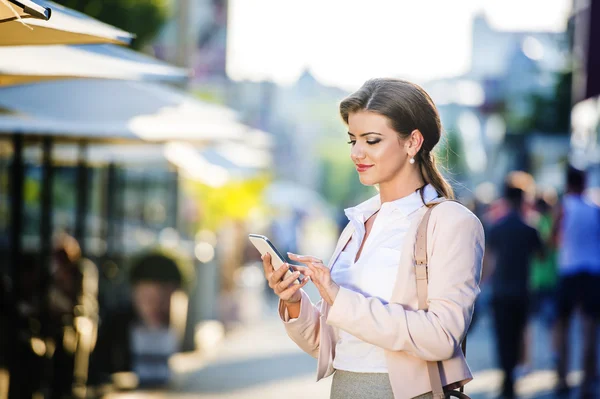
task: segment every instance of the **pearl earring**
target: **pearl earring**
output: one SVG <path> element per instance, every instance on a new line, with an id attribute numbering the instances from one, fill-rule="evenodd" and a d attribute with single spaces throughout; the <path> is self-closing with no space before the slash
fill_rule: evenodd
<path id="1" fill-rule="evenodd" d="M 410 164 L 414 164 L 415 162 L 415 161 L 414 157 L 411 157 L 409 161 Z"/>

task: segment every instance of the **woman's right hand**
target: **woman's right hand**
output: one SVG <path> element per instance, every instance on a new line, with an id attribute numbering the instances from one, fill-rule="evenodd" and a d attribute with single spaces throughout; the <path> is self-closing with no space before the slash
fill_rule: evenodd
<path id="1" fill-rule="evenodd" d="M 294 282 L 302 273 L 303 267 L 292 265 L 286 263 L 276 270 L 272 266 L 270 254 L 267 253 L 261 257 L 263 264 L 265 275 L 269 286 L 280 299 L 287 304 L 299 303 L 301 299 L 301 294 L 300 289 L 309 281 L 309 277 L 304 277 L 301 284 L 294 284 Z M 296 271 L 285 279 L 284 276 L 289 268 L 290 266 Z"/>

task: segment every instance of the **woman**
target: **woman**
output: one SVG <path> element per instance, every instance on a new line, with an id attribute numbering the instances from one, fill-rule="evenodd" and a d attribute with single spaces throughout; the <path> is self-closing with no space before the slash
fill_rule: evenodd
<path id="1" fill-rule="evenodd" d="M 460 348 L 471 320 L 474 302 L 478 294 L 484 244 L 483 230 L 480 221 L 464 207 L 454 202 L 438 205 L 432 211 L 427 232 L 429 261 L 428 312 L 419 311 L 414 268 L 414 248 L 417 226 L 428 208 L 426 204 L 440 197 L 453 198 L 452 189 L 437 170 L 432 152 L 441 135 L 440 118 L 434 103 L 424 90 L 415 84 L 395 79 L 371 79 L 341 103 L 340 113 L 349 130 L 352 160 L 356 166 L 361 184 L 379 186 L 379 195 L 345 212 L 350 222 L 342 233 L 328 267 L 314 257 L 289 254 L 290 258 L 306 266 L 294 266 L 295 274 L 282 281 L 286 266 L 274 271 L 269 256 L 262 257 L 268 284 L 280 298 L 279 311 L 288 334 L 299 347 L 318 359 L 318 379 L 334 374 L 330 398 L 432 398 L 427 361 L 442 361 L 441 376 L 445 389 L 454 389 L 473 379 Z M 315 306 L 301 289 L 310 279 L 319 290 L 322 300 Z M 303 284 L 291 284 L 302 273 Z"/>

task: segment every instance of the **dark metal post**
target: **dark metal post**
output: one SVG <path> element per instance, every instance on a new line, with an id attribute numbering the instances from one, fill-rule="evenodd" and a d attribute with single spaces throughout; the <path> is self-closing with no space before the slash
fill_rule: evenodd
<path id="1" fill-rule="evenodd" d="M 24 195 L 23 191 L 24 183 L 24 172 L 23 153 L 24 141 L 22 133 L 13 135 L 13 158 L 11 167 L 10 190 L 11 222 L 10 243 L 11 247 L 10 254 L 10 276 L 12 280 L 14 289 L 18 290 L 17 272 L 18 266 L 21 260 L 22 250 Z"/>
<path id="2" fill-rule="evenodd" d="M 40 202 L 40 257 L 42 268 L 44 274 L 48 273 L 50 264 L 50 259 L 52 248 L 52 197 L 53 177 L 52 152 L 53 143 L 52 142 L 52 137 L 47 136 L 43 138 L 42 147 L 42 176 Z"/>
<path id="3" fill-rule="evenodd" d="M 105 196 L 105 208 L 104 217 L 106 225 L 106 234 L 105 239 L 107 247 L 106 254 L 109 258 L 115 256 L 115 247 L 114 249 L 115 235 L 115 196 L 117 175 L 116 164 L 110 163 L 107 169 L 107 174 Z"/>
<path id="4" fill-rule="evenodd" d="M 178 229 L 178 225 L 179 217 L 178 219 L 179 203 L 179 175 L 176 169 L 171 175 L 171 184 L 172 186 L 170 190 L 171 196 L 171 211 L 172 217 L 171 226 L 176 230 Z"/>
<path id="5" fill-rule="evenodd" d="M 79 154 L 77 168 L 77 173 L 76 177 L 77 181 L 76 188 L 77 186 L 75 229 L 75 237 L 79 243 L 81 250 L 82 256 L 85 256 L 86 225 L 89 199 L 89 169 L 87 166 L 86 158 L 87 144 L 82 142 L 79 147 Z"/>
<path id="6" fill-rule="evenodd" d="M 125 239 L 127 225 L 126 212 L 126 201 L 127 199 L 125 193 L 127 181 L 127 171 L 124 167 L 117 171 L 116 178 L 116 184 L 114 196 L 115 202 L 115 214 L 117 222 L 115 232 L 115 247 L 119 248 L 120 260 L 124 259 L 125 253 Z"/>

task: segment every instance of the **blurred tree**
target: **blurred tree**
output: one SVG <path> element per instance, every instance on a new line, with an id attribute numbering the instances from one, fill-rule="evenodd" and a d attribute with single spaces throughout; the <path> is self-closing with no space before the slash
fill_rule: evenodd
<path id="1" fill-rule="evenodd" d="M 193 235 L 200 229 L 208 229 L 216 232 L 224 223 L 233 220 L 243 221 L 247 219 L 252 211 L 263 206 L 263 191 L 273 178 L 265 172 L 251 178 L 231 180 L 222 187 L 214 188 L 193 180 L 186 180 L 184 188 L 187 194 L 197 201 L 200 208 L 199 222 L 196 226 L 191 223 L 188 234 Z"/>
<path id="2" fill-rule="evenodd" d="M 552 96 L 546 97 L 534 94 L 530 97 L 533 105 L 533 111 L 526 127 L 529 131 L 540 131 L 550 133 L 561 133 L 565 134 L 569 132 L 570 126 L 571 102 L 572 71 L 566 71 L 557 74 L 554 92 Z"/>
<path id="3" fill-rule="evenodd" d="M 140 49 L 145 45 L 156 35 L 168 16 L 169 4 L 169 0 L 54 0 L 58 3 L 86 14 L 101 21 L 129 32 L 134 33 L 136 37 L 132 45 L 133 48 Z"/>
<path id="4" fill-rule="evenodd" d="M 554 89 L 550 95 L 543 95 L 539 93 L 533 93 L 522 98 L 518 99 L 511 99 L 511 101 L 522 101 L 524 107 L 520 107 L 528 111 L 520 114 L 505 110 L 504 115 L 507 125 L 509 131 L 513 133 L 524 134 L 531 132 L 538 132 L 562 134 L 568 134 L 570 127 L 571 99 L 572 71 L 568 70 L 556 74 Z"/>

